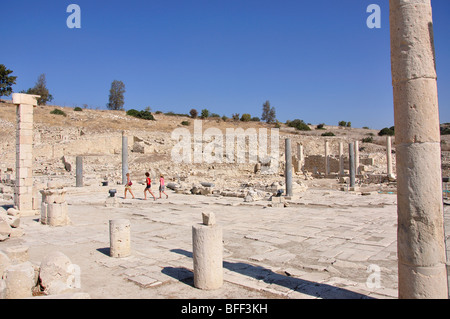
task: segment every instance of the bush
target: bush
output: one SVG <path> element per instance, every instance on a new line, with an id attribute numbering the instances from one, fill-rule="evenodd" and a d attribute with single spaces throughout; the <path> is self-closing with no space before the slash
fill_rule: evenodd
<path id="1" fill-rule="evenodd" d="M 346 127 L 347 126 L 347 122 L 345 121 L 339 121 L 338 124 L 339 127 Z"/>
<path id="2" fill-rule="evenodd" d="M 450 127 L 445 127 L 441 126 L 440 129 L 440 134 L 443 135 L 450 135 Z"/>
<path id="3" fill-rule="evenodd" d="M 51 114 L 60 115 L 67 116 L 65 112 L 59 109 L 57 109 L 55 108 L 54 110 L 49 113 Z"/>
<path id="4" fill-rule="evenodd" d="M 190 122 L 188 121 L 182 121 L 181 124 L 185 126 L 189 126 L 190 124 Z"/>
<path id="5" fill-rule="evenodd" d="M 142 119 L 149 120 L 155 120 L 152 114 L 148 111 L 138 111 L 134 109 L 131 109 L 126 112 L 126 115 Z"/>
<path id="6" fill-rule="evenodd" d="M 156 111 L 155 114 L 159 114 L 157 115 L 164 113 L 161 111 Z"/>
<path id="7" fill-rule="evenodd" d="M 362 141 L 364 143 L 373 143 L 373 137 L 370 136 L 370 137 L 363 138 Z"/>
<path id="8" fill-rule="evenodd" d="M 223 115 L 222 118 L 222 119 L 224 122 L 228 121 L 229 118 L 227 116 Z"/>
<path id="9" fill-rule="evenodd" d="M 320 130 L 324 130 L 325 128 L 324 127 L 325 125 L 326 124 L 322 123 L 318 125 L 317 124 L 316 129 Z"/>
<path id="10" fill-rule="evenodd" d="M 325 137 L 330 136 L 335 136 L 335 134 L 331 132 L 326 132 L 321 135 L 321 136 Z"/>
<path id="11" fill-rule="evenodd" d="M 249 114 L 244 114 L 242 115 L 240 120 L 244 122 L 249 122 L 251 119 L 251 115 Z"/>
<path id="12" fill-rule="evenodd" d="M 259 117 L 253 117 L 252 116 L 251 121 L 256 122 L 260 122 L 261 121 Z"/>
<path id="13" fill-rule="evenodd" d="M 395 135 L 395 131 L 394 131 L 393 127 L 389 128 L 386 127 L 379 131 L 378 135 L 381 136 L 393 136 Z"/>
<path id="14" fill-rule="evenodd" d="M 83 111 L 82 108 L 78 107 L 76 107 L 75 106 L 74 111 L 80 112 L 78 111 Z"/>
<path id="15" fill-rule="evenodd" d="M 299 119 L 294 119 L 296 120 L 286 122 L 286 124 L 290 127 L 294 127 L 298 130 L 305 131 L 310 131 L 311 129 L 304 121 Z"/>
<path id="16" fill-rule="evenodd" d="M 235 121 L 239 121 L 240 119 L 240 114 L 236 113 L 234 114 L 232 114 L 232 120 Z"/>
<path id="17" fill-rule="evenodd" d="M 209 116 L 212 118 L 220 118 L 220 115 L 215 113 L 213 113 Z"/>

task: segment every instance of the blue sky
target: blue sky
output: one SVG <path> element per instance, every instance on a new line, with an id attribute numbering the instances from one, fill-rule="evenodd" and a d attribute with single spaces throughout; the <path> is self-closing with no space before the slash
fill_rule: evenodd
<path id="1" fill-rule="evenodd" d="M 353 126 L 380 129 L 394 124 L 390 64 L 389 15 L 388 0 L 176 0 L 145 1 L 57 0 L 15 0 L 2 3 L 0 63 L 4 64 L 18 76 L 17 83 L 13 88 L 16 92 L 33 87 L 40 73 L 46 73 L 48 87 L 54 98 L 53 104 L 69 106 L 89 106 L 105 109 L 112 80 L 121 80 L 126 84 L 125 109 L 143 109 L 149 105 L 153 111 L 188 113 L 191 108 L 199 110 L 206 108 L 215 113 L 230 116 L 234 113 L 247 113 L 261 117 L 262 105 L 268 99 L 276 109 L 278 119 L 283 122 L 297 118 L 313 124 L 324 123 L 335 126 L 340 120 L 351 121 Z M 441 123 L 450 121 L 450 0 L 432 0 L 433 10 Z M 66 24 L 67 6 L 72 3 L 81 6 L 81 29 L 69 29 Z M 381 29 L 369 29 L 365 22 L 369 15 L 366 11 L 369 4 L 378 4 L 381 8 Z"/>

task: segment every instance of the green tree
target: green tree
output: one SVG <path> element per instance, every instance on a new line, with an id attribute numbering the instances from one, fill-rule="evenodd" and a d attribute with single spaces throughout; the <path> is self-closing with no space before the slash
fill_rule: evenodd
<path id="1" fill-rule="evenodd" d="M 209 116 L 209 110 L 205 109 L 204 108 L 201 112 L 201 118 L 204 119 L 208 118 Z"/>
<path id="2" fill-rule="evenodd" d="M 41 74 L 38 78 L 38 79 L 34 87 L 27 90 L 25 93 L 34 95 L 38 95 L 41 97 L 37 99 L 38 106 L 39 105 L 45 105 L 53 100 L 53 96 L 49 93 L 49 91 L 47 87 L 46 78 L 45 74 Z"/>
<path id="3" fill-rule="evenodd" d="M 244 122 L 249 122 L 251 119 L 252 118 L 251 115 L 246 113 L 247 114 L 244 114 L 242 115 L 240 120 Z"/>
<path id="4" fill-rule="evenodd" d="M 125 84 L 121 81 L 114 80 L 111 85 L 110 93 L 109 98 L 109 103 L 107 103 L 107 108 L 110 110 L 123 110 L 124 104 L 124 93 L 126 92 L 125 88 Z"/>
<path id="5" fill-rule="evenodd" d="M 194 119 L 198 117 L 198 111 L 196 109 L 192 109 L 191 108 L 190 113 L 191 118 L 195 118 Z"/>
<path id="6" fill-rule="evenodd" d="M 7 69 L 5 65 L 1 64 L 0 65 L 0 97 L 3 96 L 8 96 L 13 92 L 12 89 L 12 85 L 16 84 L 16 82 L 15 82 L 17 78 L 16 76 L 10 76 L 10 74 L 14 72 L 8 69 Z"/>
<path id="7" fill-rule="evenodd" d="M 263 105 L 263 112 L 261 118 L 264 121 L 266 121 L 266 123 L 274 123 L 276 120 L 276 113 L 275 108 L 270 106 L 270 102 L 268 101 L 266 101 Z"/>

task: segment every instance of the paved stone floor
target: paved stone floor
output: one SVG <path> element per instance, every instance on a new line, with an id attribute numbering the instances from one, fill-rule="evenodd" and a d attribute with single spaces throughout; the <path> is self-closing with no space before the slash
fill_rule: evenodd
<path id="1" fill-rule="evenodd" d="M 364 196 L 359 193 L 310 189 L 284 209 L 268 207 L 266 201 L 244 203 L 242 198 L 183 195 L 170 192 L 169 199 L 143 200 L 135 189 L 136 199 L 125 199 L 118 194 L 119 207 L 104 207 L 108 189 L 99 187 L 81 188 L 68 188 L 67 199 L 71 224 L 64 227 L 50 227 L 39 223 L 39 216 L 22 218 L 21 227 L 26 234 L 19 238 L 11 238 L 0 244 L 0 248 L 19 245 L 28 245 L 30 260 L 38 265 L 46 254 L 53 251 L 62 251 L 81 269 L 81 291 L 86 292 L 93 298 L 130 298 L 219 299 L 286 298 L 302 299 L 321 298 L 397 298 L 396 195 L 374 193 Z M 192 225 L 201 223 L 201 212 L 214 212 L 218 223 L 224 228 L 224 286 L 217 291 L 202 291 L 193 286 Z M 132 256 L 120 259 L 109 258 L 109 219 L 126 218 L 131 221 Z"/>

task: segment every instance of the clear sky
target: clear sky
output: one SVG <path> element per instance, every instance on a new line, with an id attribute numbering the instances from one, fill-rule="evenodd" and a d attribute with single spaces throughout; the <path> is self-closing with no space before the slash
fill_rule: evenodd
<path id="1" fill-rule="evenodd" d="M 188 113 L 191 108 L 202 109 L 230 117 L 234 113 L 249 113 L 253 116 L 261 116 L 263 103 L 268 99 L 276 109 L 277 117 L 281 122 L 298 118 L 308 123 L 337 125 L 338 121 L 351 121 L 353 127 L 383 128 L 394 124 L 390 65 L 389 0 L 185 0 L 69 0 L 15 0 L 2 2 L 0 23 L 1 37 L 0 63 L 4 64 L 18 76 L 15 92 L 33 87 L 39 75 L 45 72 L 49 89 L 54 98 L 53 105 L 82 106 L 105 109 L 112 80 L 122 80 L 126 86 L 125 109 L 143 109 L 149 105 L 153 111 Z M 450 0 L 432 0 L 433 10 L 441 122 L 450 122 Z M 79 4 L 81 11 L 81 29 L 69 29 L 66 24 L 68 4 Z M 381 29 L 369 29 L 365 23 L 370 14 L 365 11 L 370 3 L 381 6 Z"/>

